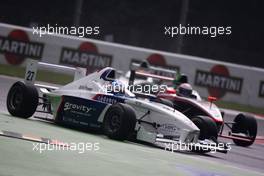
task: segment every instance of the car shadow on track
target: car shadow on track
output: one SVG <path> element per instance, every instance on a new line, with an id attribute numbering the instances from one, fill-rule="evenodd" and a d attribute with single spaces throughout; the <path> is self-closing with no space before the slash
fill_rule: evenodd
<path id="1" fill-rule="evenodd" d="M 70 130 L 77 132 L 76 131 L 83 133 L 88 133 L 92 135 L 96 135 L 98 137 L 103 139 L 107 139 L 111 140 L 113 139 L 109 139 L 107 136 L 103 135 L 102 130 L 100 129 L 96 129 L 82 128 L 64 124 L 58 124 L 54 122 L 51 118 L 36 116 L 26 119 L 18 118 L 20 119 L 28 121 L 34 121 L 37 123 L 43 123 L 43 124 L 52 126 L 58 128 Z M 213 154 L 215 153 L 197 153 L 189 151 L 180 151 L 176 150 L 172 151 L 167 150 L 166 151 L 164 147 L 158 146 L 154 144 L 146 143 L 148 142 L 139 141 L 135 139 L 135 135 L 131 135 L 128 140 L 124 141 L 124 143 L 128 143 L 134 145 L 138 145 L 146 147 L 156 148 L 163 150 L 167 152 L 182 154 L 194 156 L 202 156 L 210 158 L 215 158 L 224 159 L 220 157 Z M 4 114 L 11 118 L 17 118 L 15 117 L 14 117 L 9 114 Z"/>

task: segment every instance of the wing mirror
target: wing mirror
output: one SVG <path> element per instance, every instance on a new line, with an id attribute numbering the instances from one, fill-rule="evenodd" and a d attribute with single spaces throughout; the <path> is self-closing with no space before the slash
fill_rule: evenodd
<path id="1" fill-rule="evenodd" d="M 208 96 L 208 100 L 210 103 L 210 109 L 212 107 L 212 103 L 217 100 L 217 98 L 212 96 Z"/>
<path id="2" fill-rule="evenodd" d="M 170 94 L 176 94 L 176 90 L 173 88 L 168 87 L 165 92 L 165 93 Z"/>
<path id="3" fill-rule="evenodd" d="M 212 96 L 208 96 L 208 101 L 210 102 L 217 101 L 217 98 Z"/>

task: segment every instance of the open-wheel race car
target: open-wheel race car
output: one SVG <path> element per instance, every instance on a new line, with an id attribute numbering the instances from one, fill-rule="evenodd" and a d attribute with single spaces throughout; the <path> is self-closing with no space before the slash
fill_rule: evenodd
<path id="1" fill-rule="evenodd" d="M 237 145 L 246 147 L 251 145 L 254 143 L 257 133 L 257 122 L 255 118 L 247 114 L 240 113 L 235 117 L 233 121 L 224 121 L 224 112 L 219 109 L 213 102 L 216 101 L 216 97 L 209 96 L 207 100 L 201 98 L 198 92 L 192 89 L 192 86 L 188 82 L 188 77 L 183 74 L 178 75 L 176 71 L 164 69 L 165 68 L 150 66 L 148 63 L 144 62 L 141 64 L 133 63 L 129 74 L 121 78 L 123 80 L 127 80 L 129 85 L 139 86 L 152 86 L 155 84 L 165 84 L 167 85 L 166 89 L 161 90 L 157 92 L 151 92 L 148 87 L 145 92 L 135 92 L 136 96 L 152 99 L 152 101 L 156 101 L 167 105 L 179 111 L 189 118 L 200 130 L 199 140 L 211 139 L 217 142 L 217 138 L 220 137 L 231 139 Z M 224 128 L 228 128 L 229 130 L 228 134 L 223 134 Z M 169 76 L 174 72 L 175 77 Z M 156 73 L 162 73 L 159 75 Z"/>
<path id="2" fill-rule="evenodd" d="M 187 116 L 175 109 L 155 101 L 145 100 L 138 98 L 118 81 L 115 78 L 116 71 L 112 68 L 108 67 L 78 79 L 61 87 L 54 87 L 47 85 L 35 84 L 36 67 L 32 62 L 27 68 L 25 82 L 20 81 L 13 84 L 8 94 L 7 101 L 7 106 L 8 110 L 11 115 L 23 118 L 29 118 L 36 112 L 46 113 L 51 114 L 55 123 L 73 126 L 78 128 L 97 129 L 101 131 L 110 138 L 123 141 L 131 138 L 153 144 L 167 144 L 172 143 L 176 145 L 187 144 L 194 151 L 204 152 L 217 151 L 227 153 L 227 146 L 217 146 L 215 141 L 203 140 L 198 139 L 200 130 Z M 117 86 L 122 89 L 116 90 Z"/>

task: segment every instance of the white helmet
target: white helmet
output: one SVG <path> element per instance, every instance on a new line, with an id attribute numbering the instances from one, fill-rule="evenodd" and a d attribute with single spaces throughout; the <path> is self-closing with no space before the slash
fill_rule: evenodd
<path id="1" fill-rule="evenodd" d="M 179 85 L 177 93 L 179 96 L 187 97 L 191 97 L 192 93 L 192 86 L 190 84 L 186 83 L 183 83 Z"/>

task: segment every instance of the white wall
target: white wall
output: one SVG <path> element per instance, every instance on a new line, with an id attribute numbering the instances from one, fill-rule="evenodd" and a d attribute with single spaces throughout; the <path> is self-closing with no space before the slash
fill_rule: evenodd
<path id="1" fill-rule="evenodd" d="M 30 57 L 32 54 L 38 59 L 44 62 L 59 64 L 61 57 L 63 48 L 67 48 L 67 56 L 72 53 L 71 61 L 76 61 L 81 60 L 84 65 L 79 65 L 81 66 L 90 65 L 89 71 L 107 66 L 111 66 L 124 71 L 128 71 L 131 60 L 132 59 L 144 60 L 155 53 L 164 58 L 165 65 L 174 66 L 180 69 L 180 71 L 188 75 L 190 83 L 199 91 L 201 95 L 205 97 L 209 95 L 208 87 L 203 87 L 195 84 L 196 71 L 200 70 L 204 72 L 209 72 L 216 65 L 222 65 L 228 70 L 229 74 L 233 79 L 231 79 L 233 86 L 237 86 L 237 84 L 242 83 L 241 88 L 241 92 L 235 92 L 220 90 L 220 92 L 225 92 L 221 99 L 226 101 L 237 102 L 244 104 L 261 107 L 264 107 L 264 98 L 259 96 L 260 82 L 264 80 L 264 70 L 259 68 L 249 67 L 233 64 L 209 60 L 197 57 L 175 54 L 153 50 L 127 46 L 88 39 L 85 39 L 76 37 L 57 35 L 47 35 L 40 37 L 37 35 L 33 35 L 33 31 L 31 29 L 10 25 L 0 23 L 0 64 L 10 64 L 7 59 L 14 61 L 18 60 L 22 58 L 23 62 L 17 66 L 25 66 L 25 59 Z M 220 67 L 218 74 L 220 74 L 220 77 L 215 78 L 215 85 L 218 79 L 222 79 L 218 85 L 223 86 L 226 80 L 230 81 L 229 77 L 221 76 L 222 72 Z M 81 45 L 86 45 L 86 52 L 83 52 L 77 48 Z M 205 76 L 206 80 L 209 85 L 210 82 L 210 76 Z M 42 55 L 39 54 L 41 49 L 43 49 Z M 156 60 L 161 61 L 160 58 L 155 57 Z M 28 42 L 24 41 L 28 36 Z M 82 55 L 80 59 L 77 55 Z M 97 52 L 95 52 L 95 47 L 97 48 Z M 68 56 L 63 58 L 67 60 Z M 25 48 L 30 45 L 32 47 Z"/>

